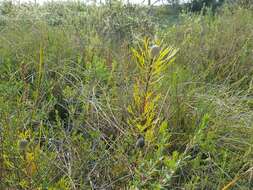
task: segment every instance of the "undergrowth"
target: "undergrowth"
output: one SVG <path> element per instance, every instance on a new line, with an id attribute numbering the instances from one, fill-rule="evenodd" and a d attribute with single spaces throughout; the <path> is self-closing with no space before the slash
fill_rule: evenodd
<path id="1" fill-rule="evenodd" d="M 156 9 L 134 5 L 123 5 L 118 2 L 97 6 L 74 3 L 49 3 L 42 6 L 28 5 L 16 6 L 4 1 L 0 7 L 0 185 L 0 189 L 167 189 L 253 189 L 253 77 L 253 13 L 249 7 L 234 5 L 225 5 L 215 13 L 206 11 L 205 14 L 181 13 L 172 17 L 177 17 L 175 24 L 169 23 L 166 17 Z"/>

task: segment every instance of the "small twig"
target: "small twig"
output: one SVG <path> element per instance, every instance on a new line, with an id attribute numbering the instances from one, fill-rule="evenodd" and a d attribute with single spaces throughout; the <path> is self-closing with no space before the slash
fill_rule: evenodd
<path id="1" fill-rule="evenodd" d="M 241 174 L 242 175 L 237 176 L 230 182 L 225 186 L 221 189 L 223 190 L 228 190 L 229 189 L 236 184 L 236 182 L 242 178 L 250 172 L 252 172 L 253 171 L 253 167 L 250 168 L 246 171 Z"/>

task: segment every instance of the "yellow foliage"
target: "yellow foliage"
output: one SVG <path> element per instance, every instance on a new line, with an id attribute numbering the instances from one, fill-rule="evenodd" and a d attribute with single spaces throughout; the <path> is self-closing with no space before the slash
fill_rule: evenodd
<path id="1" fill-rule="evenodd" d="M 35 161 L 35 157 L 34 153 L 26 153 L 26 174 L 31 177 L 36 173 L 37 169 L 37 165 Z"/>
<path id="2" fill-rule="evenodd" d="M 135 127 L 137 133 L 145 133 L 146 140 L 152 142 L 155 137 L 155 130 L 159 124 L 159 117 L 157 116 L 158 110 L 158 103 L 161 97 L 161 95 L 158 90 L 158 83 L 163 77 L 163 73 L 174 60 L 176 54 L 178 50 L 171 47 L 163 48 L 160 42 L 152 46 L 150 40 L 146 37 L 143 42 L 142 48 L 140 44 L 137 49 L 132 48 L 133 56 L 137 64 L 138 69 L 139 73 L 135 81 L 133 92 L 133 104 L 127 108 L 132 117 L 129 121 L 129 124 Z M 152 51 L 155 46 L 156 50 L 156 56 L 153 55 Z"/>

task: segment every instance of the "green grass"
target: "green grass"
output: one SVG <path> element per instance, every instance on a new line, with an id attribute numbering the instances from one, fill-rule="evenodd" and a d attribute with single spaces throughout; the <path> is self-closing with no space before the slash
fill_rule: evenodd
<path id="1" fill-rule="evenodd" d="M 156 8 L 151 11 L 146 7 L 136 6 L 125 6 L 119 3 L 100 6 L 88 6 L 78 3 L 50 3 L 43 6 L 28 5 L 19 7 L 1 3 L 0 10 L 0 189 L 85 189 L 190 189 L 237 189 L 247 190 L 253 188 L 253 64 L 253 10 L 234 5 L 225 5 L 214 14 L 207 11 L 203 16 L 187 12 L 168 16 L 165 8 Z M 159 44 L 164 49 L 155 58 L 150 55 L 150 47 L 151 43 Z M 144 148 L 137 147 L 136 143 L 141 135 L 145 138 Z M 178 50 L 172 59 L 166 60 L 173 50 Z"/>

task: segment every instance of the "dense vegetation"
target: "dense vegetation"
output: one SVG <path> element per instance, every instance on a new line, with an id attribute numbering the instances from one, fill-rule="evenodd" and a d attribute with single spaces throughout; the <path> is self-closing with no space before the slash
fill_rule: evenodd
<path id="1" fill-rule="evenodd" d="M 42 6 L 30 5 L 17 6 L 7 2 L 1 4 L 0 9 L 0 189 L 39 189 L 60 190 L 77 189 L 184 189 L 188 190 L 229 189 L 248 190 L 253 189 L 253 15 L 252 8 L 241 1 L 237 4 L 225 4 L 214 9 L 205 7 L 205 11 L 196 13 L 186 11 L 181 7 L 176 10 L 169 6 L 151 7 L 136 5 L 125 5 L 114 1 L 109 4 L 97 6 L 74 3 L 49 3 Z"/>

